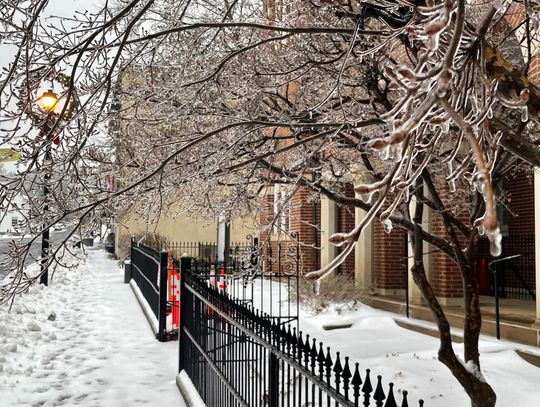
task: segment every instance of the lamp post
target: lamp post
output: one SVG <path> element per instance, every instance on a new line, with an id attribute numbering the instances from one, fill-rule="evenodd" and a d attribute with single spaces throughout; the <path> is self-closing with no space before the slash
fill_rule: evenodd
<path id="1" fill-rule="evenodd" d="M 46 164 L 51 158 L 51 145 L 53 139 L 49 125 L 49 118 L 55 114 L 55 109 L 58 103 L 58 97 L 52 90 L 48 90 L 41 95 L 37 100 L 38 105 L 46 115 L 44 122 L 41 129 L 46 143 L 46 147 L 44 161 Z M 50 232 L 45 218 L 44 220 L 43 225 L 42 236 L 41 267 L 40 283 L 48 286 L 48 269 L 50 242 Z M 43 216 L 46 217 L 48 210 L 47 198 L 49 193 L 49 180 L 51 175 L 49 171 L 46 171 L 44 178 L 43 195 L 44 199 Z"/>

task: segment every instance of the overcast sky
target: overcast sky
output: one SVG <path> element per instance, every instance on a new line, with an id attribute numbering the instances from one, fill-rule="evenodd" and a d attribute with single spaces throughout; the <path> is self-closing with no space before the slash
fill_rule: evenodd
<path id="1" fill-rule="evenodd" d="M 50 0 L 43 14 L 43 19 L 50 16 L 71 17 L 77 11 L 84 11 L 89 9 L 89 4 L 99 3 L 95 0 L 93 1 L 77 0 Z M 11 61 L 15 51 L 14 47 L 2 43 L 0 38 L 0 68 L 8 65 Z"/>

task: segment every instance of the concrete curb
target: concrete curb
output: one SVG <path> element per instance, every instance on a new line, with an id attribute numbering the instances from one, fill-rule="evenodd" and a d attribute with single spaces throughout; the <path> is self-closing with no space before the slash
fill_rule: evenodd
<path id="1" fill-rule="evenodd" d="M 439 333 L 437 329 L 423 326 L 412 323 L 414 322 L 405 321 L 397 319 L 394 319 L 394 322 L 399 326 L 406 329 L 419 333 L 433 337 L 439 339 Z M 451 334 L 452 340 L 456 343 L 463 343 L 463 337 L 457 335 Z"/>
<path id="2" fill-rule="evenodd" d="M 528 352 L 517 349 L 514 351 L 524 360 L 530 364 L 538 368 L 540 368 L 540 355 L 538 355 Z"/>
<path id="3" fill-rule="evenodd" d="M 143 312 L 154 334 L 157 335 L 158 331 L 158 323 L 157 319 L 153 313 L 138 286 L 134 280 L 132 279 L 129 284 Z"/>
<path id="4" fill-rule="evenodd" d="M 500 325 L 501 339 L 502 339 L 533 346 L 540 347 L 540 326 L 539 326 L 508 321 L 503 319 Z M 371 307 L 395 313 L 401 315 L 405 315 L 405 304 L 401 301 L 385 298 L 371 296 L 362 302 Z M 427 306 L 414 305 L 410 304 L 410 316 L 415 319 L 431 322 L 435 323 L 435 319 Z M 487 335 L 495 337 L 496 326 L 495 321 L 490 315 L 483 315 L 481 333 Z M 444 310 L 451 326 L 459 329 L 463 329 L 463 314 L 455 311 Z"/>
<path id="5" fill-rule="evenodd" d="M 184 370 L 178 375 L 176 377 L 176 383 L 179 390 L 185 402 L 188 407 L 206 407 L 206 405 L 199 395 L 196 389 Z"/>

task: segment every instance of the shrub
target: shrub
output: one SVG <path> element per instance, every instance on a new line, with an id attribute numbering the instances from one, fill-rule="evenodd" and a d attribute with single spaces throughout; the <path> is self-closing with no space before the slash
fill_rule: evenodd
<path id="1" fill-rule="evenodd" d="M 366 295 L 366 291 L 359 288 L 355 285 L 354 277 L 346 274 L 335 274 L 324 279 L 317 283 L 301 278 L 299 289 L 299 299 L 302 304 L 315 314 L 320 313 L 332 305 L 334 306 L 338 313 L 347 309 L 355 309 L 359 303 Z M 294 286 L 291 287 L 293 297 L 296 293 L 296 290 Z"/>

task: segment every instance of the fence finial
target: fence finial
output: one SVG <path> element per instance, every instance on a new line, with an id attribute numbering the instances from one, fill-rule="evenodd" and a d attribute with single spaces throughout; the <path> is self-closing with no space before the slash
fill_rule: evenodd
<path id="1" fill-rule="evenodd" d="M 398 407 L 394 397 L 393 390 L 394 383 L 389 383 L 389 392 L 386 400 L 385 407 Z"/>
<path id="2" fill-rule="evenodd" d="M 331 384 L 331 377 L 333 362 L 331 356 L 330 347 L 327 347 L 327 352 L 325 361 L 326 373 L 326 379 L 328 384 Z"/>
<path id="3" fill-rule="evenodd" d="M 370 369 L 366 369 L 366 378 L 364 382 L 364 384 L 362 388 L 362 392 L 364 393 L 364 404 L 365 406 L 369 406 L 370 395 L 373 390 L 371 383 L 370 376 Z"/>
<path id="4" fill-rule="evenodd" d="M 352 376 L 349 365 L 349 357 L 345 357 L 345 363 L 344 368 L 342 373 L 343 381 L 343 387 L 345 396 L 348 400 L 349 383 Z"/>
<path id="5" fill-rule="evenodd" d="M 377 407 L 381 407 L 383 406 L 383 402 L 386 397 L 383 390 L 382 383 L 382 376 L 378 374 L 377 379 L 377 384 L 373 397 L 375 401 L 376 399 L 376 405 Z"/>
<path id="6" fill-rule="evenodd" d="M 355 405 L 359 405 L 360 385 L 361 387 L 362 381 L 361 376 L 359 372 L 359 363 L 355 363 L 355 370 L 351 383 L 353 387 L 353 392 Z"/>
<path id="7" fill-rule="evenodd" d="M 403 394 L 403 398 L 402 402 L 401 407 L 409 407 L 407 399 L 408 392 L 405 390 L 401 393 Z"/>
<path id="8" fill-rule="evenodd" d="M 318 363 L 319 377 L 322 381 L 323 379 L 325 362 L 326 358 L 324 352 L 323 346 L 323 342 L 319 342 L 319 350 L 317 360 Z"/>
<path id="9" fill-rule="evenodd" d="M 313 338 L 312 341 L 311 354 L 310 352 L 311 360 L 311 364 L 312 372 L 315 373 L 315 368 L 317 361 L 318 354 L 316 342 L 316 338 Z"/>
<path id="10" fill-rule="evenodd" d="M 298 358 L 300 365 L 302 362 L 302 354 L 304 345 L 303 340 L 303 332 L 299 330 L 299 334 L 297 340 L 297 346 Z"/>
<path id="11" fill-rule="evenodd" d="M 304 351 L 304 364 L 307 370 L 309 367 L 310 348 L 309 341 L 310 343 L 310 336 L 311 335 L 307 334 L 305 339 L 303 351 Z"/>

